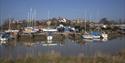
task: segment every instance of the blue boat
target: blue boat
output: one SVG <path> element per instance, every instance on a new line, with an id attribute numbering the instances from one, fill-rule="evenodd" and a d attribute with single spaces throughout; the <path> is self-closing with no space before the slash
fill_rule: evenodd
<path id="1" fill-rule="evenodd" d="M 91 32 L 90 34 L 92 35 L 94 39 L 98 39 L 101 38 L 101 32 Z"/>
<path id="2" fill-rule="evenodd" d="M 101 32 L 93 32 L 89 33 L 85 33 L 84 35 L 81 36 L 85 39 L 100 39 L 101 37 Z"/>

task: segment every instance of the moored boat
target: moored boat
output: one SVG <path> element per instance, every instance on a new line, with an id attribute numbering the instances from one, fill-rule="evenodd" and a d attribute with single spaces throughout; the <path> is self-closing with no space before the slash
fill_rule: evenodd
<path id="1" fill-rule="evenodd" d="M 1 33 L 0 36 L 0 41 L 4 41 L 8 40 L 13 39 L 13 36 L 9 33 Z"/>
<path id="2" fill-rule="evenodd" d="M 81 36 L 85 39 L 99 39 L 104 38 L 108 38 L 108 34 L 99 32 L 93 32 L 89 33 L 86 33 Z"/>
<path id="3" fill-rule="evenodd" d="M 101 34 L 102 38 L 108 38 L 108 34 L 104 33 Z"/>
<path id="4" fill-rule="evenodd" d="M 94 40 L 95 39 L 100 39 L 101 37 L 101 33 L 99 32 L 91 32 L 91 34 Z"/>
<path id="5" fill-rule="evenodd" d="M 92 39 L 93 37 L 93 36 L 89 34 L 85 34 L 81 36 L 85 39 Z"/>

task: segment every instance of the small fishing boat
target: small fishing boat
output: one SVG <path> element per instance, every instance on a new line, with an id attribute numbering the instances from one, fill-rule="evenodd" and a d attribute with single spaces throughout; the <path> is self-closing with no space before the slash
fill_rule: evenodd
<path id="1" fill-rule="evenodd" d="M 0 36 L 0 41 L 4 41 L 8 39 L 4 36 L 4 33 L 1 33 Z"/>
<path id="2" fill-rule="evenodd" d="M 9 33 L 1 33 L 0 36 L 0 41 L 6 41 L 10 39 L 13 39 L 12 35 Z"/>
<path id="3" fill-rule="evenodd" d="M 93 38 L 92 35 L 91 35 L 87 32 L 86 32 L 81 36 L 85 39 L 92 39 Z"/>
<path id="4" fill-rule="evenodd" d="M 6 38 L 5 38 L 2 36 L 0 36 L 0 41 L 4 41 L 8 39 Z"/>
<path id="5" fill-rule="evenodd" d="M 93 36 L 89 34 L 85 34 L 81 36 L 85 39 L 92 39 L 93 37 Z"/>
<path id="6" fill-rule="evenodd" d="M 85 39 L 99 39 L 104 38 L 108 38 L 108 34 L 99 32 L 95 32 L 87 33 L 85 31 L 85 34 L 81 36 Z"/>

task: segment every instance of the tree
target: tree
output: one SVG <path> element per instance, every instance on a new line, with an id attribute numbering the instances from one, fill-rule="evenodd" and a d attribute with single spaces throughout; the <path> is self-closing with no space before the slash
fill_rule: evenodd
<path id="1" fill-rule="evenodd" d="M 102 18 L 99 22 L 99 23 L 104 24 L 110 24 L 110 22 L 106 19 L 108 18 Z"/>

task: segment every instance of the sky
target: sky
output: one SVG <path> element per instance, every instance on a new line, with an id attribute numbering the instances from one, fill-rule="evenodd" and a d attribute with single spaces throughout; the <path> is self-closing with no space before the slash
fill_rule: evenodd
<path id="1" fill-rule="evenodd" d="M 70 19 L 80 18 L 84 18 L 89 19 L 98 20 L 105 17 L 107 18 L 114 19 L 125 19 L 125 0 L 0 0 L 0 14 L 1 18 L 0 19 L 14 18 L 17 19 L 27 19 L 28 17 L 27 18 L 29 11 L 30 13 L 30 9 L 32 9 L 32 12 L 36 12 L 35 19 L 46 19 L 56 17 L 62 17 Z"/>

